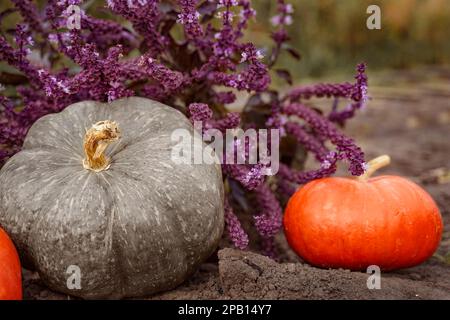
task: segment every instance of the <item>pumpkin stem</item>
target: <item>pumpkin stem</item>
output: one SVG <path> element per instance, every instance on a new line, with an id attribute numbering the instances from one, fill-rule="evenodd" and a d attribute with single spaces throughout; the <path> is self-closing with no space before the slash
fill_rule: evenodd
<path id="1" fill-rule="evenodd" d="M 365 181 L 369 179 L 377 170 L 390 164 L 390 157 L 387 155 L 382 155 L 372 160 L 367 163 L 367 168 L 364 174 L 358 177 L 358 180 L 363 181 Z"/>
<path id="2" fill-rule="evenodd" d="M 104 120 L 96 123 L 86 132 L 84 139 L 84 149 L 86 157 L 83 161 L 83 168 L 97 172 L 109 169 L 110 164 L 110 159 L 105 156 L 104 153 L 108 146 L 110 144 L 120 138 L 120 131 L 116 122 L 108 120 Z"/>

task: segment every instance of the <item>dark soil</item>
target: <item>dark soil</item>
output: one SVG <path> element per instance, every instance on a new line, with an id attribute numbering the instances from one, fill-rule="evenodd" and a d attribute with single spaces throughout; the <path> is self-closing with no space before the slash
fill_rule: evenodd
<path id="1" fill-rule="evenodd" d="M 402 175 L 419 183 L 434 197 L 440 208 L 445 224 L 444 232 L 441 244 L 436 254 L 426 262 L 416 267 L 382 274 L 380 290 L 367 290 L 367 274 L 342 270 L 325 270 L 312 267 L 302 262 L 289 248 L 282 234 L 277 238 L 277 245 L 281 255 L 280 263 L 253 252 L 243 252 L 226 248 L 219 251 L 218 257 L 212 257 L 211 261 L 202 265 L 198 272 L 188 281 L 176 289 L 149 298 L 152 299 L 450 299 L 450 101 L 450 91 L 448 73 L 443 73 L 439 81 L 422 83 L 415 81 L 408 81 L 408 75 L 399 80 L 400 85 L 390 75 L 388 80 L 394 86 L 371 88 L 372 100 L 367 109 L 359 113 L 345 130 L 354 137 L 365 151 L 368 159 L 387 153 L 392 157 L 392 165 L 382 172 Z M 71 299 L 71 297 L 52 292 L 44 287 L 35 273 L 24 271 L 25 299 Z M 339 172 L 345 175 L 344 167 Z"/>

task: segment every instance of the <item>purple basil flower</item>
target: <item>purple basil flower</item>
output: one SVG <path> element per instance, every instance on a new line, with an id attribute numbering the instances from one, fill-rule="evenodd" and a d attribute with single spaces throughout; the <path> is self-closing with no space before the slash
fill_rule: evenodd
<path id="1" fill-rule="evenodd" d="M 255 196 L 256 204 L 261 214 L 254 216 L 255 221 L 255 225 L 258 232 L 263 238 L 270 238 L 274 236 L 281 230 L 282 224 L 282 209 L 276 197 L 270 189 L 270 187 L 266 184 L 262 184 L 253 190 Z"/>
<path id="2" fill-rule="evenodd" d="M 350 98 L 354 87 L 353 84 L 346 82 L 347 83 L 327 84 L 323 83 L 309 86 L 304 86 L 298 87 L 290 91 L 287 96 L 290 101 L 297 101 L 302 98 L 304 99 L 308 99 L 312 97 L 317 97 L 319 98 L 324 97 L 328 98 L 333 97 Z"/>
<path id="3" fill-rule="evenodd" d="M 31 29 L 32 29 L 38 32 L 43 32 L 44 30 L 43 24 L 39 14 L 38 9 L 32 1 L 28 0 L 11 0 L 14 4 L 15 6 L 20 12 L 25 21 Z"/>
<path id="4" fill-rule="evenodd" d="M 236 112 L 232 112 L 227 114 L 224 118 L 217 120 L 216 120 L 212 126 L 217 129 L 223 132 L 224 132 L 228 129 L 237 128 L 239 125 L 241 120 L 240 115 L 240 114 Z"/>
<path id="5" fill-rule="evenodd" d="M 205 122 L 211 119 L 213 115 L 213 111 L 209 108 L 207 104 L 199 103 L 193 103 L 189 105 L 188 109 L 190 116 L 190 118 L 192 122 L 196 121 Z"/>
<path id="6" fill-rule="evenodd" d="M 337 159 L 330 160 L 326 160 L 328 165 L 322 167 L 319 169 L 310 171 L 300 172 L 294 170 L 283 164 L 280 164 L 280 166 L 278 174 L 281 179 L 292 182 L 296 184 L 305 184 L 313 180 L 318 179 L 329 176 L 336 172 L 336 165 Z M 293 191 L 287 183 L 286 185 L 281 186 L 287 189 L 288 195 L 292 195 Z"/>
<path id="7" fill-rule="evenodd" d="M 19 24 L 16 29 L 15 39 L 18 49 L 14 49 L 6 40 L 3 36 L 0 36 L 0 61 L 6 61 L 10 65 L 14 67 L 26 75 L 32 84 L 37 87 L 41 87 L 36 67 L 31 64 L 27 58 L 27 54 L 29 53 L 27 46 L 30 45 L 30 34 L 25 26 Z"/>
<path id="8" fill-rule="evenodd" d="M 261 250 L 263 254 L 270 258 L 271 258 L 276 261 L 278 260 L 278 254 L 275 243 L 275 238 L 273 237 L 271 238 L 265 238 L 261 239 Z"/>
<path id="9" fill-rule="evenodd" d="M 259 186 L 264 183 L 264 179 L 265 177 L 262 173 L 263 166 L 259 164 L 254 165 L 232 164 L 224 164 L 222 167 L 224 173 L 228 174 L 232 178 L 237 181 L 245 188 L 250 191 L 255 189 Z"/>
<path id="10" fill-rule="evenodd" d="M 318 161 L 322 161 L 326 156 L 329 150 L 324 146 L 323 142 L 318 139 L 311 133 L 307 132 L 308 131 L 297 123 L 291 122 L 287 122 L 284 126 L 287 133 L 292 135 L 296 138 L 297 142 L 305 147 L 309 151 L 313 153 Z"/>
<path id="11" fill-rule="evenodd" d="M 230 104 L 236 101 L 236 96 L 233 92 L 227 91 L 229 92 L 220 92 L 216 93 L 216 102 L 220 104 Z"/>
<path id="12" fill-rule="evenodd" d="M 133 27 L 145 40 L 145 44 L 148 48 L 149 54 L 154 57 L 157 57 L 163 50 L 163 49 L 166 38 L 158 32 L 158 25 L 162 16 L 162 14 L 159 9 L 159 1 L 157 0 L 134 1 L 124 0 L 108 0 L 108 7 L 115 13 L 122 16 L 126 19 L 130 21 Z"/>
<path id="13" fill-rule="evenodd" d="M 363 63 L 357 65 L 357 73 L 355 77 L 356 81 L 355 85 L 353 85 L 350 97 L 353 102 L 350 104 L 342 111 L 333 110 L 328 117 L 331 121 L 335 122 L 341 125 L 345 124 L 346 120 L 353 117 L 357 109 L 358 110 L 364 108 L 369 98 L 368 95 L 368 84 L 367 77 L 365 73 L 366 69 L 366 65 Z"/>
<path id="14" fill-rule="evenodd" d="M 167 92 L 173 92 L 179 89 L 183 85 L 185 84 L 185 79 L 184 75 L 180 72 L 172 70 L 161 64 L 156 62 L 153 58 L 143 56 L 140 62 L 140 66 L 144 68 L 146 74 L 155 80 L 164 87 Z"/>
<path id="15" fill-rule="evenodd" d="M 360 175 L 364 173 L 364 168 L 365 164 L 364 159 L 364 154 L 360 148 L 355 144 L 353 140 L 345 136 L 337 129 L 333 123 L 319 115 L 317 112 L 308 107 L 301 104 L 290 104 L 283 109 L 287 115 L 295 115 L 305 120 L 313 129 L 316 132 L 323 137 L 329 139 L 332 143 L 336 145 L 338 153 L 338 158 L 341 159 L 346 158 L 350 163 L 349 170 L 354 175 Z"/>
<path id="16" fill-rule="evenodd" d="M 198 12 L 196 8 L 198 0 L 179 0 L 179 3 L 182 9 L 181 13 L 178 16 L 177 22 L 183 24 L 186 36 L 190 39 L 195 39 L 203 36 L 203 30 L 199 22 L 200 13 Z"/>
<path id="17" fill-rule="evenodd" d="M 243 250 L 247 248 L 249 241 L 248 236 L 243 229 L 239 220 L 234 213 L 232 208 L 228 200 L 229 199 L 225 199 L 224 208 L 224 215 L 226 227 L 230 239 L 233 243 L 236 248 Z"/>

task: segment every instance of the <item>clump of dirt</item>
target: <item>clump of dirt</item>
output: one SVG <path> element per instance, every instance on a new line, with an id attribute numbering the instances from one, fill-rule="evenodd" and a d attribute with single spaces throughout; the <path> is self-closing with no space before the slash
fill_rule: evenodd
<path id="1" fill-rule="evenodd" d="M 225 249 L 219 252 L 220 261 L 219 268 L 220 282 L 225 295 L 234 299 L 243 298 L 243 292 L 246 298 L 255 299 L 381 299 L 404 299 L 425 298 L 450 299 L 450 288 L 436 287 L 431 283 L 419 283 L 413 280 L 397 278 L 382 278 L 382 290 L 367 289 L 367 274 L 345 270 L 324 270 L 300 263 L 289 263 L 279 264 L 270 259 L 254 253 L 247 253 L 230 249 Z"/>
<path id="2" fill-rule="evenodd" d="M 426 82 L 386 88 L 371 88 L 371 94 L 373 98 L 366 110 L 362 111 L 349 125 L 346 130 L 365 151 L 368 159 L 387 153 L 392 157 L 392 165 L 380 174 L 393 174 L 405 176 L 420 184 L 433 196 L 441 210 L 445 226 L 441 244 L 436 254 L 426 262 L 417 267 L 382 274 L 380 290 L 368 290 L 367 285 L 368 274 L 343 270 L 325 270 L 312 267 L 301 261 L 288 246 L 282 233 L 277 237 L 277 246 L 280 253 L 280 263 L 255 253 L 225 248 L 203 265 L 192 278 L 174 290 L 156 295 L 146 299 L 450 299 L 450 160 L 450 92 L 447 81 L 446 86 Z M 26 299 L 72 299 L 65 295 L 49 291 L 41 282 L 37 274 L 24 270 L 24 294 Z M 343 168 L 338 174 L 347 175 Z"/>

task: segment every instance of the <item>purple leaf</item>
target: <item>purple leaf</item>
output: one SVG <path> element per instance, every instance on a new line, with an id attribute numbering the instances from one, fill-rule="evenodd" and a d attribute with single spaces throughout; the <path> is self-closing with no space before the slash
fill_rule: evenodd
<path id="1" fill-rule="evenodd" d="M 276 69 L 275 71 L 278 76 L 284 80 L 290 85 L 292 85 L 293 84 L 292 77 L 289 71 L 284 69 Z"/>

